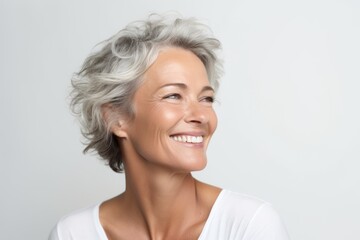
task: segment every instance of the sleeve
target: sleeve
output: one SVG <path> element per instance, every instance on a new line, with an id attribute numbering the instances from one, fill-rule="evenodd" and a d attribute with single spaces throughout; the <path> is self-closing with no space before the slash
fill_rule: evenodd
<path id="1" fill-rule="evenodd" d="M 270 204 L 266 203 L 259 207 L 249 224 L 244 237 L 245 240 L 290 240 L 289 236 L 285 227 L 282 220 L 274 208 Z"/>

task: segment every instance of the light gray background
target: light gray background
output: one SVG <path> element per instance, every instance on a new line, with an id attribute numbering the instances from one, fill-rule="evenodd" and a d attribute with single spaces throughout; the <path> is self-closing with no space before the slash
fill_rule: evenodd
<path id="1" fill-rule="evenodd" d="M 195 16 L 211 26 L 215 34 L 223 43 L 226 74 L 219 93 L 220 104 L 216 105 L 219 118 L 219 126 L 210 147 L 208 167 L 196 176 L 202 180 L 221 187 L 258 196 L 272 203 L 281 214 L 293 240 L 319 240 L 360 239 L 360 193 L 359 189 L 360 131 L 359 93 L 360 89 L 360 2 L 356 0 L 313 0 L 291 1 L 286 0 L 200 1 L 159 1 L 134 0 L 92 1 L 0 0 L 0 57 L 1 79 L 0 170 L 1 204 L 0 225 L 1 239 L 46 239 L 51 228 L 61 216 L 78 208 L 98 202 L 119 193 L 124 187 L 123 175 L 113 173 L 93 156 L 83 156 L 78 125 L 69 112 L 66 98 L 72 73 L 76 71 L 96 43 L 109 37 L 129 22 L 144 18 L 148 13 L 176 10 L 186 16 Z"/>

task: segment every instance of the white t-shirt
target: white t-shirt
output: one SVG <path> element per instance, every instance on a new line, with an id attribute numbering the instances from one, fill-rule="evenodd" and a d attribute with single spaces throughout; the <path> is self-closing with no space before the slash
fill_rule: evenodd
<path id="1" fill-rule="evenodd" d="M 214 204 L 200 236 L 198 240 L 289 240 L 289 237 L 283 224 L 279 216 L 270 204 L 254 197 L 232 192 L 227 190 L 222 190 Z M 108 240 L 99 220 L 99 208 L 100 204 L 75 212 L 61 219 L 52 231 L 48 240 Z"/>

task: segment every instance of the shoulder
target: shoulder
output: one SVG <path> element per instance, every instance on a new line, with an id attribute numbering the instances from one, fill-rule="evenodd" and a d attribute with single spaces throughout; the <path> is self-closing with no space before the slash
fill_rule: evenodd
<path id="1" fill-rule="evenodd" d="M 49 240 L 67 240 L 85 239 L 89 240 L 96 239 L 101 239 L 101 233 L 100 224 L 98 218 L 98 211 L 100 203 L 92 206 L 78 210 L 72 213 L 61 218 L 53 229 L 50 235 Z"/>
<path id="2" fill-rule="evenodd" d="M 241 218 L 244 221 L 250 221 L 256 213 L 266 206 L 270 206 L 271 205 L 267 202 L 258 198 L 248 195 L 234 192 L 227 190 L 222 190 L 215 203 L 213 207 L 214 212 L 218 217 L 230 219 L 237 219 Z"/>
<path id="3" fill-rule="evenodd" d="M 226 190 L 223 189 L 214 205 L 209 217 L 206 229 L 204 228 L 204 239 L 215 239 L 214 235 L 219 239 L 233 239 L 280 240 L 288 240 L 288 237 L 282 221 L 277 212 L 270 203 L 255 197 Z"/>

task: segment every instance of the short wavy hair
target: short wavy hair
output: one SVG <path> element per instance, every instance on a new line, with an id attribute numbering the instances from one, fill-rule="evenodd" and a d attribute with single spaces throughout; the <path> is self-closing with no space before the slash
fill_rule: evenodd
<path id="1" fill-rule="evenodd" d="M 137 21 L 130 24 L 113 36 L 99 44 L 100 48 L 86 59 L 80 71 L 74 74 L 72 81 L 72 91 L 70 95 L 71 101 L 70 106 L 74 114 L 79 118 L 82 135 L 86 138 L 84 153 L 93 150 L 116 172 L 120 172 L 124 170 L 121 150 L 116 137 L 109 129 L 122 113 L 132 117 L 132 98 L 142 81 L 142 76 L 156 59 L 160 50 L 167 47 L 178 47 L 192 52 L 200 59 L 205 66 L 210 84 L 216 91 L 222 72 L 222 64 L 217 55 L 222 45 L 213 35 L 211 31 L 207 26 L 192 18 L 185 19 L 172 15 L 162 15 L 151 14 L 146 21 Z M 111 105 L 111 114 L 104 119 L 103 107 Z"/>

